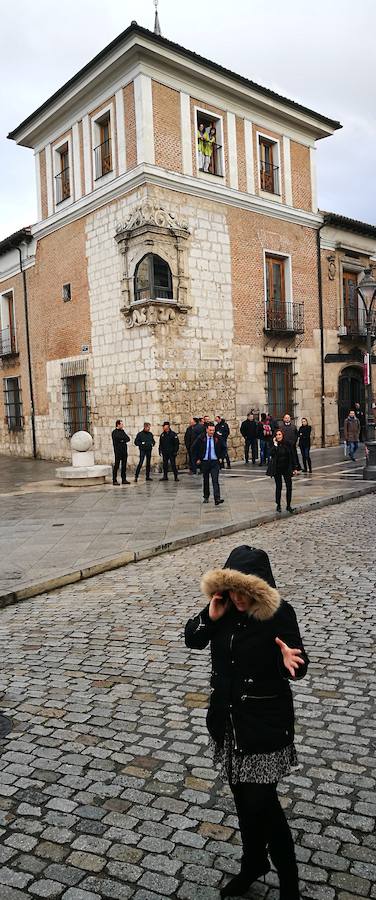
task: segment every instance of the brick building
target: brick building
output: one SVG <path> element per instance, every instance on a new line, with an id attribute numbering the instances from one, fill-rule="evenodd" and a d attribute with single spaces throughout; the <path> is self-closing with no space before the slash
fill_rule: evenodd
<path id="1" fill-rule="evenodd" d="M 252 406 L 276 414 L 306 415 L 313 424 L 316 444 L 338 442 L 339 432 L 338 394 L 361 391 L 364 320 L 353 315 L 356 281 L 376 254 L 376 228 L 317 210 L 315 182 L 315 144 L 338 129 L 340 124 L 282 97 L 133 23 L 127 29 L 8 136 L 34 152 L 38 202 L 38 222 L 0 242 L 0 374 L 3 389 L 0 399 L 0 452 L 60 459 L 69 457 L 69 435 L 84 427 L 94 435 L 97 461 L 107 461 L 111 450 L 110 432 L 119 414 L 133 436 L 147 418 L 156 433 L 165 417 L 182 433 L 192 413 L 226 414 L 232 430 L 233 452 L 239 448 L 238 424 Z M 354 327 L 346 329 L 350 307 Z"/>

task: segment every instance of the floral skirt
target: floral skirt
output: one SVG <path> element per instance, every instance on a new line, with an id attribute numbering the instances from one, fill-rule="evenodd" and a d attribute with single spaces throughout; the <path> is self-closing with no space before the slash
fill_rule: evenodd
<path id="1" fill-rule="evenodd" d="M 232 785 L 240 783 L 250 782 L 264 784 L 277 782 L 284 776 L 288 775 L 293 767 L 297 766 L 298 762 L 296 749 L 294 742 L 279 750 L 266 753 L 249 754 L 244 752 L 235 750 L 231 730 L 227 728 L 225 734 L 223 747 L 219 745 L 210 736 L 209 745 L 213 753 L 213 762 L 215 766 L 220 768 L 220 773 L 223 779 L 228 781 Z"/>

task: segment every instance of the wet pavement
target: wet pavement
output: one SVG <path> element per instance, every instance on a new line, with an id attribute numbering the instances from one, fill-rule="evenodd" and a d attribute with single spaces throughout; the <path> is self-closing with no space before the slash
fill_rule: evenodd
<path id="1" fill-rule="evenodd" d="M 54 480 L 55 463 L 0 457 L 0 596 L 38 581 L 53 578 L 67 572 L 83 569 L 126 552 L 134 553 L 151 549 L 177 539 L 188 540 L 193 535 L 209 536 L 219 528 L 247 522 L 263 514 L 275 513 L 274 481 L 266 476 L 264 468 L 238 463 L 221 474 L 220 482 L 224 505 L 202 504 L 202 478 L 182 472 L 178 484 L 171 480 L 160 484 L 159 474 L 153 474 L 153 482 L 145 483 L 143 474 L 138 484 L 114 487 L 110 484 L 94 488 L 73 489 L 60 487 Z M 362 481 L 362 457 L 359 451 L 359 462 L 354 464 L 344 457 L 342 448 L 312 451 L 313 475 L 299 474 L 293 481 L 293 505 L 299 510 L 313 502 L 348 493 L 354 489 L 369 490 L 369 483 Z"/>
<path id="2" fill-rule="evenodd" d="M 301 900 L 369 900 L 376 897 L 375 776 L 375 498 L 371 495 L 293 518 L 133 564 L 0 611 L 1 669 L 0 675 L 1 709 L 13 721 L 13 730 L 0 744 L 0 900 L 29 900 L 42 897 L 75 900 L 219 900 L 219 886 L 238 868 L 241 851 L 235 811 L 229 790 L 213 769 L 205 724 L 210 668 L 208 651 L 186 650 L 183 638 L 185 620 L 204 605 L 199 589 L 200 576 L 208 567 L 222 566 L 234 545 L 251 542 L 269 551 L 279 590 L 294 605 L 311 663 L 306 678 L 294 687 L 299 765 L 278 787 L 295 838 L 301 883 Z M 272 870 L 265 885 L 256 882 L 247 897 L 278 900 L 277 877 Z M 197 504 L 200 491 L 192 486 Z"/>

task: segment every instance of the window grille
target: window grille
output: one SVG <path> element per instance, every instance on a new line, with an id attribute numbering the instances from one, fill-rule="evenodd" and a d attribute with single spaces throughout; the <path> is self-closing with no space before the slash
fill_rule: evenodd
<path id="1" fill-rule="evenodd" d="M 136 269 L 134 283 L 134 292 L 136 301 L 154 299 L 173 299 L 172 277 L 170 268 L 166 262 L 160 257 L 154 254 L 146 254 L 139 263 Z"/>
<path id="2" fill-rule="evenodd" d="M 279 421 L 287 412 L 293 418 L 295 405 L 294 398 L 294 382 L 293 361 L 268 360 L 266 374 L 267 384 L 268 411 L 271 416 Z"/>
<path id="3" fill-rule="evenodd" d="M 8 430 L 13 432 L 22 430 L 24 423 L 22 412 L 22 407 L 21 384 L 20 378 L 12 377 L 3 380 L 4 400 L 5 421 L 8 427 Z"/>
<path id="4" fill-rule="evenodd" d="M 64 427 L 66 436 L 71 437 L 75 432 L 83 430 L 89 432 L 90 424 L 89 408 L 86 379 L 86 375 L 67 376 L 62 379 L 62 389 L 63 407 Z"/>
<path id="5" fill-rule="evenodd" d="M 69 283 L 64 283 L 62 287 L 62 297 L 64 302 L 67 302 L 71 300 L 71 284 Z"/>

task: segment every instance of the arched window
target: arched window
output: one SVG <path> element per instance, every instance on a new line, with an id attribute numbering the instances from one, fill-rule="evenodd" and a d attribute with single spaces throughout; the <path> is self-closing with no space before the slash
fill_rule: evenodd
<path id="1" fill-rule="evenodd" d="M 173 299 L 172 280 L 171 270 L 166 262 L 160 256 L 153 254 L 146 254 L 138 264 L 135 272 L 134 281 L 134 293 L 136 301 L 152 299 Z"/>

